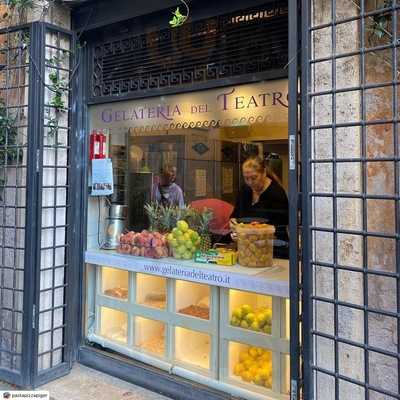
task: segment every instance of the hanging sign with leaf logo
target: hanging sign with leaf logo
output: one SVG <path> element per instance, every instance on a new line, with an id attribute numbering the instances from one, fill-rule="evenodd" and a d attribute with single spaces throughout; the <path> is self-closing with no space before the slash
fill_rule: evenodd
<path id="1" fill-rule="evenodd" d="M 173 13 L 172 11 L 172 18 L 169 22 L 170 26 L 174 28 L 181 26 L 186 22 L 189 16 L 189 7 L 185 0 L 181 0 L 181 1 L 185 6 L 186 10 L 186 14 L 182 14 L 179 5 Z"/>

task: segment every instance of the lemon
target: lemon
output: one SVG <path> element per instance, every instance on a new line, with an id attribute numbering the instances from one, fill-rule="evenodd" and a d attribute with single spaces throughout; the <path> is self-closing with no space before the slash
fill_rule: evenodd
<path id="1" fill-rule="evenodd" d="M 243 362 L 243 365 L 246 370 L 248 370 L 253 366 L 253 362 L 249 357 L 247 360 L 246 358 Z"/>
<path id="2" fill-rule="evenodd" d="M 170 232 L 167 236 L 167 240 L 168 242 L 172 242 L 173 239 L 174 241 L 174 235 L 171 233 Z"/>
<path id="3" fill-rule="evenodd" d="M 247 350 L 244 350 L 240 352 L 239 357 L 239 361 L 242 362 L 250 358 L 249 357 Z"/>
<path id="4" fill-rule="evenodd" d="M 246 382 L 250 382 L 252 381 L 252 377 L 250 373 L 247 371 L 243 371 L 241 375 L 242 379 Z"/>
<path id="5" fill-rule="evenodd" d="M 258 357 L 258 355 L 257 348 L 255 347 L 251 347 L 248 352 L 250 356 L 254 359 L 257 357 Z"/>
<path id="6" fill-rule="evenodd" d="M 243 364 L 239 363 L 235 365 L 233 370 L 233 374 L 236 376 L 240 376 L 245 369 L 244 368 Z"/>

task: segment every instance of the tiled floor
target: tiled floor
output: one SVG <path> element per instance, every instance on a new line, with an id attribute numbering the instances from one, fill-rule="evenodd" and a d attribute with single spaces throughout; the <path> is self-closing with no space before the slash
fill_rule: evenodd
<path id="1" fill-rule="evenodd" d="M 38 390 L 49 390 L 51 400 L 149 400 L 170 400 L 169 398 L 134 385 L 78 364 L 76 364 L 69 375 L 65 376 L 38 388 Z M 0 382 L 0 390 L 8 390 L 13 389 L 8 385 Z"/>

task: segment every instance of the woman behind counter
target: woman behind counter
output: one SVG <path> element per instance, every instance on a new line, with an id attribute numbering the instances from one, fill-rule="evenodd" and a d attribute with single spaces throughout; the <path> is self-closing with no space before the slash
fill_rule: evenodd
<path id="1" fill-rule="evenodd" d="M 260 157 L 252 157 L 243 162 L 242 171 L 245 184 L 238 194 L 235 207 L 231 216 L 231 228 L 234 233 L 237 219 L 242 218 L 260 218 L 265 219 L 267 223 L 275 226 L 275 236 L 277 240 L 274 241 L 274 256 L 281 258 L 288 258 L 288 241 L 289 239 L 287 231 L 288 219 L 288 198 L 276 175 L 274 174 Z"/>

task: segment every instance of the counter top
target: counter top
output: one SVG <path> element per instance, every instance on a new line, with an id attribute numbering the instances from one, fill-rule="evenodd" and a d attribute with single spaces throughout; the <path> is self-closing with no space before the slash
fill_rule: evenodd
<path id="1" fill-rule="evenodd" d="M 91 264 L 107 266 L 131 271 L 190 281 L 217 286 L 243 290 L 287 298 L 289 297 L 289 260 L 275 259 L 273 267 L 265 268 L 247 268 L 239 265 L 229 266 L 221 266 L 213 264 L 203 264 L 192 261 L 180 260 L 169 258 L 153 259 L 142 257 L 137 257 L 119 253 L 112 250 L 89 249 L 85 253 L 85 262 Z"/>

